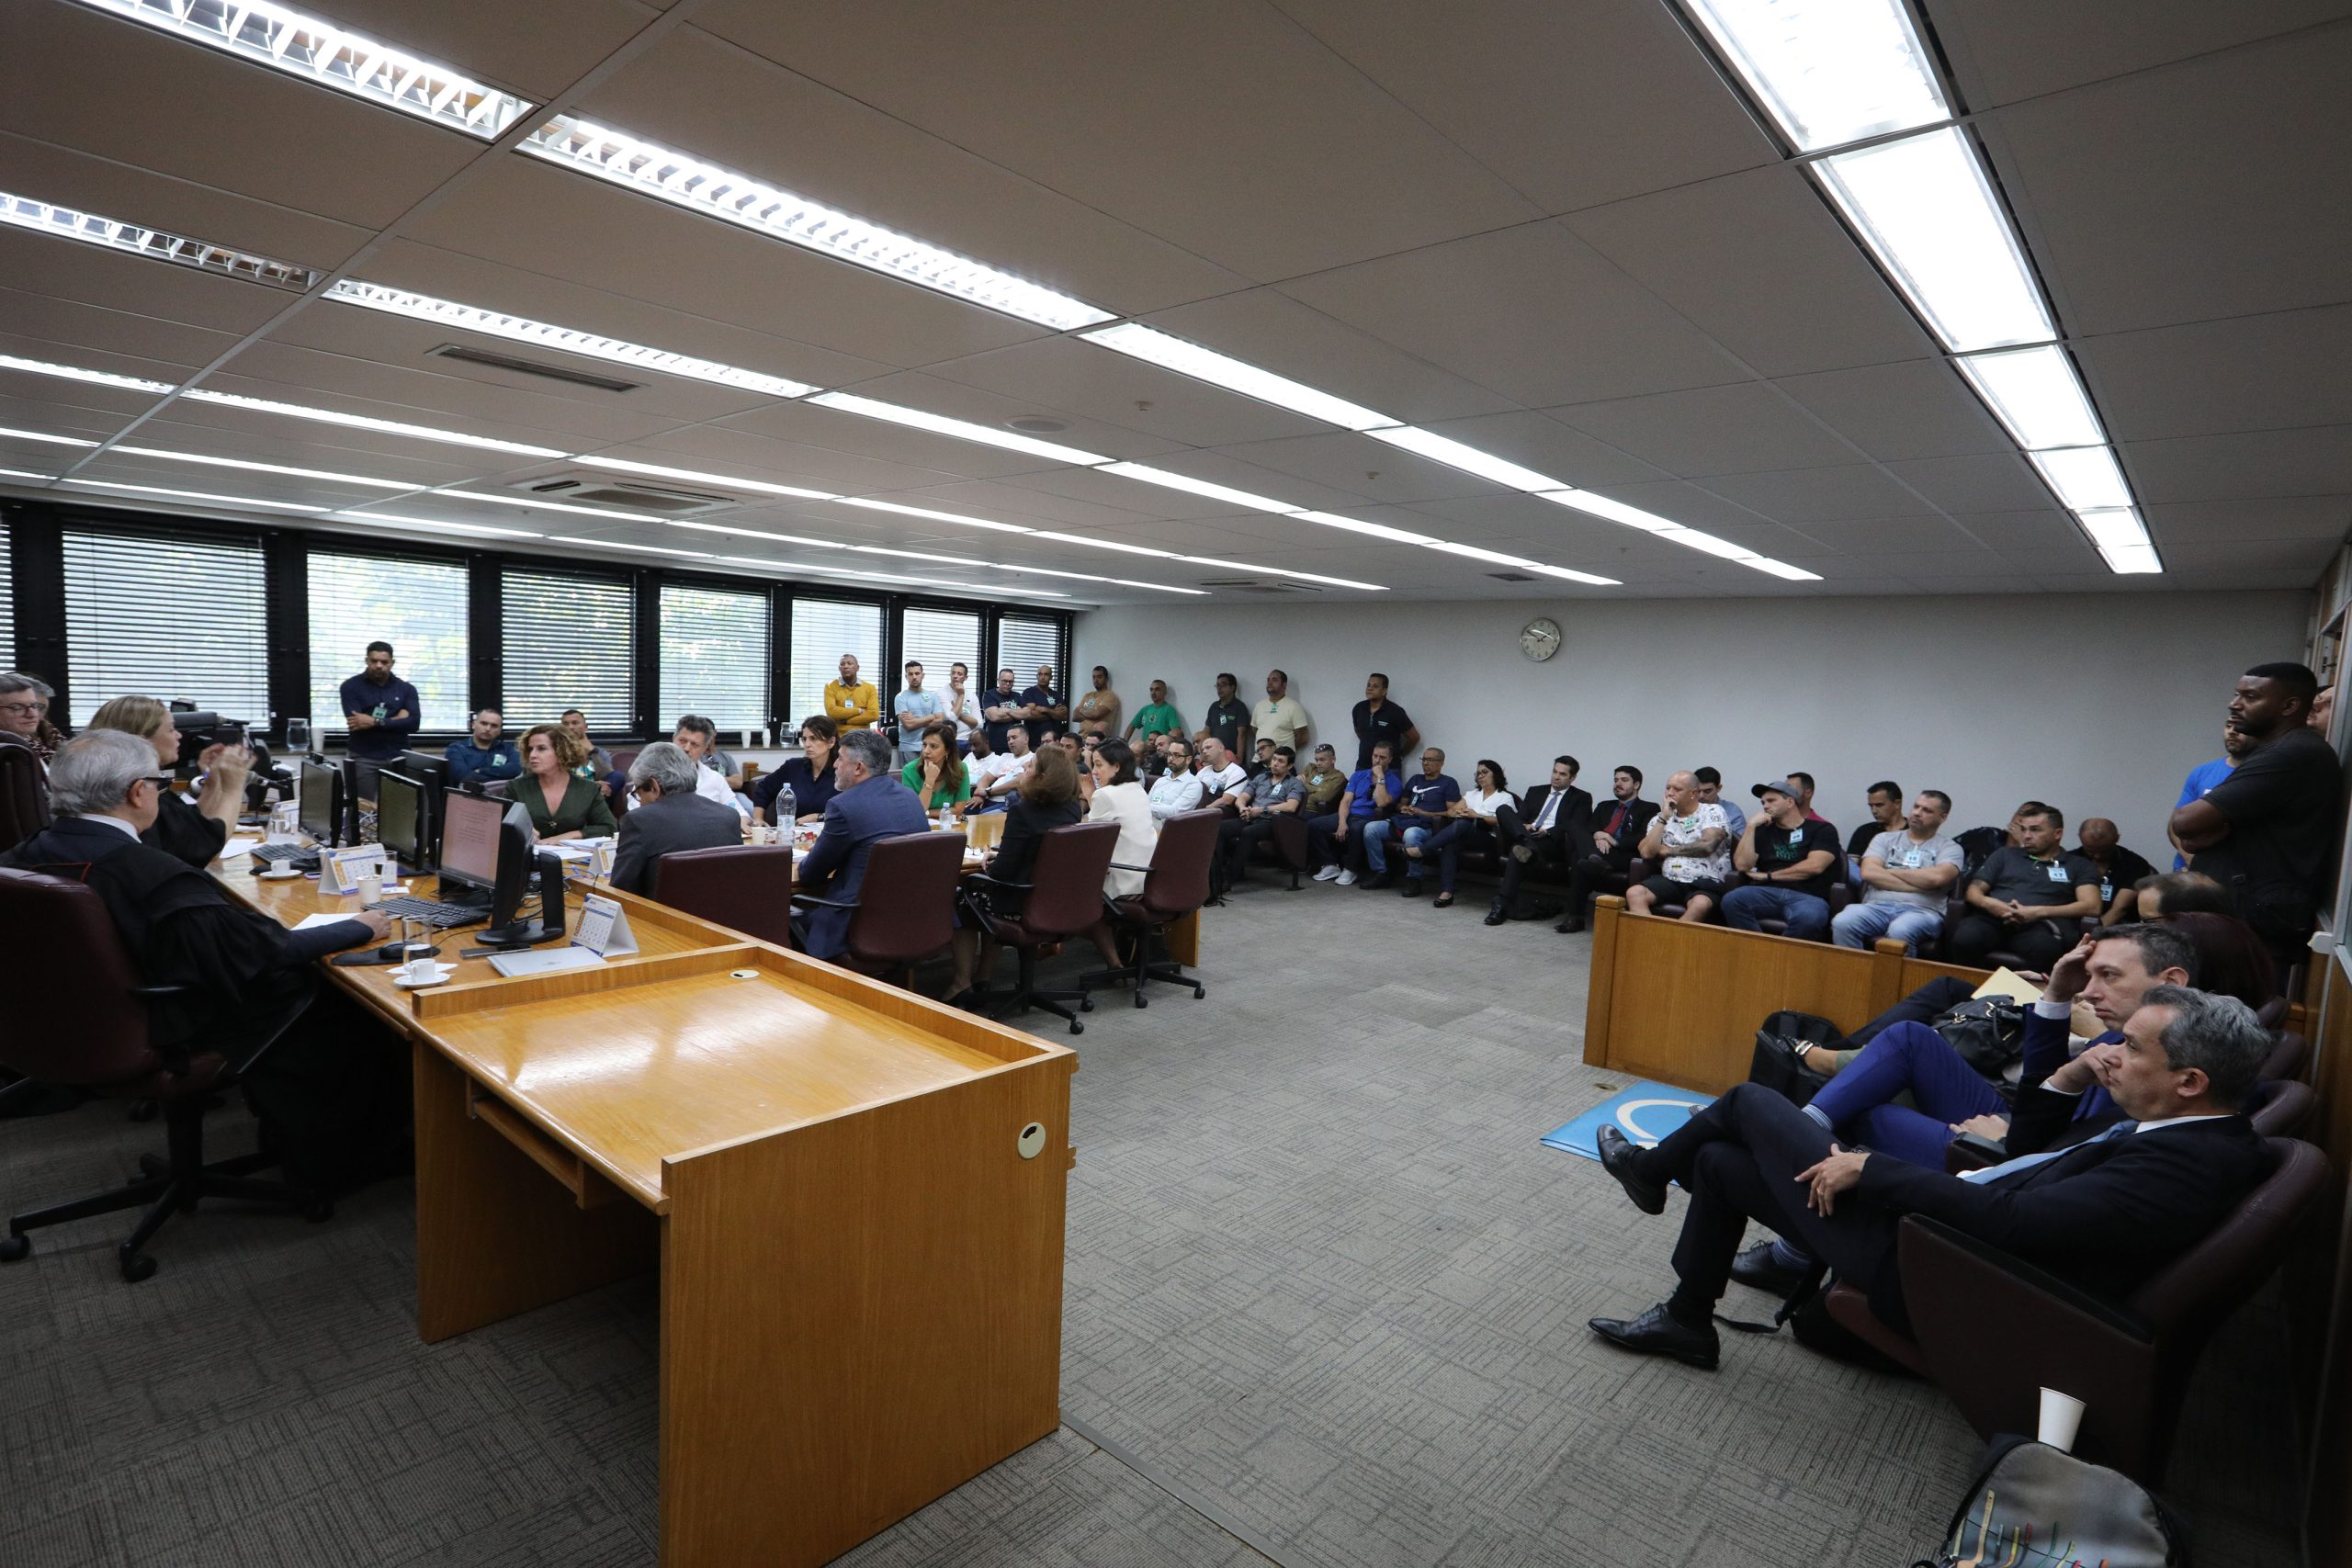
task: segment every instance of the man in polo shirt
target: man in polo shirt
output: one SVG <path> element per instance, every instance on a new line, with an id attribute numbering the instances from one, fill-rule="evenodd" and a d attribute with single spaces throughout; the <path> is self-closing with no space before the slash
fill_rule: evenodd
<path id="1" fill-rule="evenodd" d="M 924 690 L 925 669 L 920 661 L 909 660 L 904 667 L 906 685 L 894 700 L 894 710 L 899 728 L 898 750 L 904 756 L 920 752 L 924 730 L 932 721 L 944 714 L 944 705 L 938 692 Z"/>
<path id="2" fill-rule="evenodd" d="M 839 680 L 824 683 L 823 694 L 825 714 L 844 732 L 870 728 L 880 719 L 881 710 L 878 690 L 872 682 L 860 680 L 860 662 L 854 654 L 842 653 L 838 663 Z"/>
<path id="3" fill-rule="evenodd" d="M 1358 768 L 1367 767 L 1374 746 L 1385 743 L 1392 757 L 1409 754 L 1419 743 L 1421 737 L 1402 705 L 1388 701 L 1389 680 L 1384 673 L 1373 672 L 1367 679 L 1365 700 L 1357 703 L 1351 712 L 1351 722 L 1359 741 Z"/>
<path id="4" fill-rule="evenodd" d="M 1127 740 L 1139 754 L 1149 746 L 1156 736 L 1182 733 L 1183 724 L 1180 712 L 1168 700 L 1168 687 L 1164 680 L 1154 679 L 1149 684 L 1150 702 L 1137 711 L 1127 726 Z"/>
<path id="5" fill-rule="evenodd" d="M 1962 874 L 1966 855 L 1960 845 L 1942 832 L 1951 808 L 1950 795 L 1939 790 L 1925 790 L 1913 799 L 1903 831 L 1883 831 L 1871 840 L 1860 859 L 1862 900 L 1840 911 L 1832 921 L 1832 940 L 1839 946 L 1868 950 L 1883 936 L 1903 941 L 1908 953 L 1917 953 L 1918 942 L 1939 931 L 1951 888 Z"/>
<path id="6" fill-rule="evenodd" d="M 421 702 L 413 685 L 393 676 L 394 650 L 390 643 L 379 640 L 368 644 L 363 672 L 343 681 L 338 697 L 348 728 L 347 754 L 354 760 L 361 795 L 373 798 L 375 775 L 382 763 L 397 760 L 420 724 Z"/>
<path id="7" fill-rule="evenodd" d="M 1041 747 L 1058 739 L 1069 714 L 1067 700 L 1054 688 L 1052 665 L 1042 665 L 1037 669 L 1037 683 L 1020 694 L 1022 715 L 1029 728 L 1032 746 Z"/>
<path id="8" fill-rule="evenodd" d="M 1304 707 L 1288 693 L 1288 678 L 1284 671 L 1276 668 L 1269 672 L 1265 684 L 1266 696 L 1253 707 L 1250 722 L 1259 746 L 1288 747 L 1295 753 L 1305 748 L 1310 720 Z"/>
<path id="9" fill-rule="evenodd" d="M 1391 765 L 1385 743 L 1374 747 L 1367 766 L 1350 776 L 1333 814 L 1311 819 L 1307 824 L 1313 857 L 1327 863 L 1315 875 L 1317 881 L 1336 880 L 1342 886 L 1351 886 L 1358 880 L 1354 869 L 1348 863 L 1363 841 L 1362 829 L 1368 823 L 1391 816 L 1402 793 L 1402 782 Z"/>
<path id="10" fill-rule="evenodd" d="M 1822 941 L 1829 927 L 1828 893 L 1839 872 L 1841 852 L 1833 826 L 1804 816 L 1798 804 L 1798 786 L 1791 780 L 1757 784 L 1750 792 L 1761 803 L 1758 816 L 1748 823 L 1733 852 L 1737 883 L 1725 893 L 1722 904 L 1725 923 L 1737 930 L 1758 931 L 1762 918 L 1785 921 L 1787 936 L 1800 940 Z"/>
<path id="11" fill-rule="evenodd" d="M 514 780 L 522 774 L 522 762 L 514 742 L 503 739 L 503 715 L 495 708 L 485 708 L 472 715 L 469 738 L 449 743 L 445 751 L 451 786 L 460 786 Z"/>
<path id="12" fill-rule="evenodd" d="M 1364 831 L 1364 852 L 1374 875 L 1367 886 L 1375 889 L 1390 885 L 1387 852 L 1392 840 L 1408 849 L 1419 847 L 1444 822 L 1448 806 L 1463 797 L 1458 782 L 1443 772 L 1444 753 L 1438 748 L 1428 748 L 1422 752 L 1420 774 L 1407 784 L 1394 816 L 1366 824 Z M 1403 895 L 1416 897 L 1421 891 L 1423 863 L 1418 859 L 1407 858 Z"/>
<path id="13" fill-rule="evenodd" d="M 1202 728 L 1216 735 L 1229 752 L 1241 752 L 1249 750 L 1245 739 L 1250 725 L 1250 710 L 1238 700 L 1238 679 L 1227 671 L 1215 678 L 1217 699 L 1208 709 Z"/>
<path id="14" fill-rule="evenodd" d="M 1340 796 L 1345 791 L 1348 775 L 1338 769 L 1334 747 L 1326 742 L 1317 748 L 1311 760 L 1301 771 L 1303 784 L 1301 812 L 1309 819 L 1335 812 Z"/>
<path id="15" fill-rule="evenodd" d="M 998 672 L 995 688 L 987 695 L 982 711 L 983 723 L 989 733 L 993 750 L 1001 753 L 1009 750 L 1008 732 L 1012 725 L 1023 722 L 1014 671 L 1008 666 Z"/>
<path id="16" fill-rule="evenodd" d="M 1970 909 L 1953 929 L 1948 961 L 1969 967 L 1990 967 L 1989 954 L 1996 947 L 2017 953 L 2030 969 L 2047 971 L 2080 939 L 2075 921 L 2099 913 L 2098 870 L 2086 857 L 2063 850 L 2064 814 L 2046 805 L 2038 810 L 2023 810 L 2013 825 L 2014 844 L 1998 849 L 1985 860 L 1967 884 L 1965 898 Z"/>

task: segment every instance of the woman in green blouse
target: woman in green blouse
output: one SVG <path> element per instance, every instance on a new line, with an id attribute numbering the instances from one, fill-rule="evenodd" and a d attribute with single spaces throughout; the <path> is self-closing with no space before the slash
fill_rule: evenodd
<path id="1" fill-rule="evenodd" d="M 573 772 L 587 757 L 586 744 L 560 726 L 539 725 L 527 730 L 523 739 L 526 774 L 511 786 L 512 796 L 525 805 L 539 840 L 544 842 L 616 834 L 616 826 L 601 783 Z"/>
<path id="2" fill-rule="evenodd" d="M 901 783 L 917 793 L 927 815 L 936 813 L 941 807 L 960 805 L 971 799 L 972 788 L 969 771 L 955 749 L 953 723 L 934 722 L 924 728 L 920 754 L 907 763 L 901 773 Z"/>

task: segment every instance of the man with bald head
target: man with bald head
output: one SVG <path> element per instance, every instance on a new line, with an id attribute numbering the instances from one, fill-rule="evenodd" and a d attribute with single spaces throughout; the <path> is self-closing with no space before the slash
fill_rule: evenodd
<path id="1" fill-rule="evenodd" d="M 2142 879 L 2155 874 L 2155 868 L 2143 858 L 2120 844 L 2120 831 L 2113 821 L 2101 818 L 2086 818 L 2078 827 L 2078 849 L 2098 871 L 2101 925 L 2115 925 L 2134 919 L 2132 891 Z"/>
<path id="2" fill-rule="evenodd" d="M 1679 897 L 1684 905 L 1683 921 L 1702 922 L 1724 892 L 1732 873 L 1732 846 L 1728 819 L 1722 806 L 1701 799 L 1694 773 L 1686 769 L 1670 775 L 1665 789 L 1665 803 L 1641 841 L 1638 857 L 1661 869 L 1627 890 L 1628 909 L 1634 914 L 1649 915 L 1661 901 Z"/>

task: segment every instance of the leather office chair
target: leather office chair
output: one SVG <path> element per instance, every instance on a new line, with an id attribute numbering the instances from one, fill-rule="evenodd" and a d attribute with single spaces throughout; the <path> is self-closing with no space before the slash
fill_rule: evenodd
<path id="1" fill-rule="evenodd" d="M 2289 1138 L 2298 1134 L 2315 1111 L 2318 1098 L 2310 1087 L 2293 1079 L 2264 1077 L 2256 1083 L 2243 1107 L 2256 1133 L 2268 1138 Z M 1998 1162 L 1981 1146 L 1954 1140 L 1946 1146 L 1944 1168 L 1948 1173 L 1957 1175 Z"/>
<path id="2" fill-rule="evenodd" d="M 846 901 L 796 894 L 793 907 L 852 909 L 843 952 L 832 961 L 871 974 L 895 974 L 899 984 L 911 989 L 914 965 L 949 949 L 953 940 L 956 886 L 960 875 L 966 840 L 960 833 L 926 831 L 882 838 L 871 844 L 858 899 Z"/>
<path id="3" fill-rule="evenodd" d="M 1273 858 L 1291 874 L 1290 890 L 1301 890 L 1303 874 L 1310 863 L 1309 836 L 1305 817 L 1299 812 L 1289 812 L 1274 818 L 1274 830 L 1264 845 L 1270 846 Z"/>
<path id="4" fill-rule="evenodd" d="M 1838 914 L 1856 900 L 1857 895 L 1852 877 L 1852 862 L 1841 852 L 1838 864 L 1833 871 L 1834 880 L 1826 897 L 1829 919 L 1833 923 Z M 1787 922 L 1778 918 L 1760 918 L 1758 922 L 1758 930 L 1766 934 L 1783 936 L 1788 934 Z M 1833 941 L 1829 931 L 1826 926 L 1819 941 L 1826 942 Z"/>
<path id="5" fill-rule="evenodd" d="M 2075 1452 L 2154 1485 L 2162 1480 L 2190 1375 L 2210 1335 L 2281 1262 L 2304 1221 L 2324 1209 L 2331 1182 L 2326 1157 L 2312 1144 L 2273 1137 L 2274 1170 L 2216 1229 L 2119 1304 L 2094 1297 L 2006 1253 L 1918 1215 L 1905 1216 L 1897 1233 L 1897 1261 L 1914 1333 L 1907 1337 L 1872 1315 L 1860 1291 L 1840 1283 L 1826 1298 L 1830 1316 L 1872 1347 L 1942 1386 L 1980 1435 L 2033 1430 L 2041 1385 L 2084 1399 L 2086 1407 Z"/>
<path id="6" fill-rule="evenodd" d="M 1068 1021 L 1073 1034 L 1083 1033 L 1083 1022 L 1063 1003 L 1077 1000 L 1080 1011 L 1091 1011 L 1093 1004 L 1084 990 L 1038 990 L 1035 966 L 1041 948 L 1084 933 L 1102 918 L 1102 890 L 1114 853 L 1119 829 L 1114 822 L 1073 824 L 1051 829 L 1040 839 L 1028 884 L 1006 883 L 982 873 L 968 879 L 979 890 L 994 887 L 1026 889 L 1019 913 L 1011 917 L 980 911 L 979 923 L 990 940 L 1016 951 L 1018 974 L 1014 994 L 989 1012 L 1000 1019 L 1035 1006 Z"/>
<path id="7" fill-rule="evenodd" d="M 1962 919 L 1973 911 L 1963 897 L 1954 897 L 1947 900 L 1943 923 L 1935 937 L 1937 953 L 1948 955 L 1952 952 L 1952 935 Z M 2010 950 L 1996 947 L 1986 953 L 1989 967 L 2006 967 L 2015 970 L 2037 969 L 2041 967 Z M 2064 930 L 2070 928 L 2075 941 L 2098 927 L 2099 921 L 2096 917 L 2083 917 L 2077 920 L 2059 922 Z M 1957 960 L 1945 956 L 1942 961 L 1957 964 Z M 1959 886 L 1965 886 L 1967 873 Z M 1928 951 L 1923 943 L 1921 953 Z"/>
<path id="8" fill-rule="evenodd" d="M 2264 1062 L 2259 1075 L 2262 1079 L 2295 1079 L 2301 1076 L 2308 1055 L 2308 1043 L 2301 1033 L 2274 1032 L 2275 1044 Z"/>
<path id="9" fill-rule="evenodd" d="M 791 947 L 790 919 L 793 849 L 790 845 L 743 845 L 671 852 L 656 859 L 648 897 L 660 903 L 778 946 Z"/>
<path id="10" fill-rule="evenodd" d="M 29 747 L 0 744 L 0 852 L 9 849 L 51 824 L 51 819 L 43 766 Z"/>
<path id="11" fill-rule="evenodd" d="M 1149 867 L 1119 866 L 1147 872 L 1143 890 L 1133 897 L 1102 899 L 1107 918 L 1134 936 L 1135 960 L 1118 969 L 1091 972 L 1080 977 L 1081 988 L 1089 990 L 1124 979 L 1133 983 L 1136 1008 L 1148 1007 L 1145 987 L 1152 979 L 1193 987 L 1196 1000 L 1205 996 L 1205 987 L 1173 961 L 1151 962 L 1151 942 L 1177 920 L 1197 910 L 1208 897 L 1210 863 L 1217 847 L 1221 815 L 1214 809 L 1179 813 L 1163 822 Z"/>
<path id="12" fill-rule="evenodd" d="M 235 1083 L 238 1069 L 251 1063 L 301 1011 L 295 1007 L 237 1041 L 238 1062 L 220 1050 L 154 1046 L 150 1041 L 146 1004 L 187 994 L 187 987 L 141 985 L 99 896 L 80 883 L 0 868 L 0 938 L 25 972 L 44 977 L 20 996 L 0 1044 L 0 1064 L 24 1075 L 26 1084 L 71 1085 L 99 1096 L 160 1102 L 166 1122 L 168 1155 L 141 1158 L 142 1178 L 82 1200 L 13 1214 L 0 1248 L 0 1264 L 28 1257 L 32 1229 L 150 1204 L 117 1256 L 127 1282 L 150 1278 L 157 1264 L 143 1249 L 172 1213 L 193 1212 L 202 1198 L 232 1198 L 300 1211 L 315 1221 L 332 1214 L 331 1202 L 291 1184 L 250 1179 L 276 1161 L 261 1154 L 205 1164 L 202 1121 L 209 1094 Z"/>

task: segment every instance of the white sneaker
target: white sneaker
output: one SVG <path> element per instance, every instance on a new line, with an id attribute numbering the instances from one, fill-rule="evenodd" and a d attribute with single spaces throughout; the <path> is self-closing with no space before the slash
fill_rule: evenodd
<path id="1" fill-rule="evenodd" d="M 1342 868 L 1334 864 L 1328 865 L 1315 873 L 1313 880 L 1319 882 L 1327 882 L 1340 876 Z"/>
<path id="2" fill-rule="evenodd" d="M 1352 886 L 1359 880 L 1352 870 L 1342 870 L 1336 879 L 1339 885 L 1344 886 Z"/>

